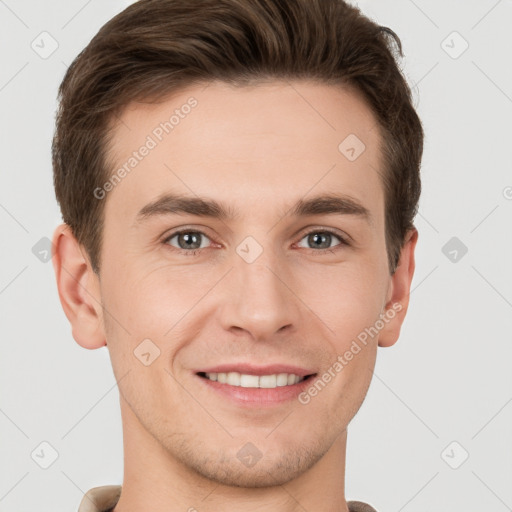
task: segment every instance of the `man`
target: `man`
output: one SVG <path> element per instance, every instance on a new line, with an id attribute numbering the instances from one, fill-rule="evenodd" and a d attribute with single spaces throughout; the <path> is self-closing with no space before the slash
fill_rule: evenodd
<path id="1" fill-rule="evenodd" d="M 90 350 L 107 344 L 120 393 L 124 450 L 124 483 L 91 489 L 82 500 L 79 511 L 268 511 L 365 512 L 376 510 L 366 503 L 346 500 L 344 488 L 347 427 L 361 405 L 370 384 L 377 348 L 395 344 L 408 307 L 417 233 L 413 223 L 419 197 L 423 132 L 405 81 L 395 61 L 393 45 L 401 42 L 389 29 L 380 27 L 340 0 L 140 0 L 107 23 L 71 65 L 62 83 L 53 152 L 56 193 L 65 223 L 56 229 L 54 263 L 60 299 L 77 343 Z"/>

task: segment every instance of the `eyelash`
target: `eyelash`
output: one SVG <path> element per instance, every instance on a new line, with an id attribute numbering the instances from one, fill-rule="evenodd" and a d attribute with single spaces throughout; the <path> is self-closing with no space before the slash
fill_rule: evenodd
<path id="1" fill-rule="evenodd" d="M 325 255 L 330 252 L 331 254 L 345 246 L 350 246 L 350 243 L 340 235 L 333 231 L 328 229 L 320 229 L 316 228 L 304 233 L 300 239 L 299 242 L 309 235 L 313 233 L 328 234 L 333 236 L 341 242 L 332 248 L 317 249 L 309 248 L 301 248 L 312 254 Z M 205 248 L 200 248 L 191 250 L 179 249 L 169 244 L 169 241 L 176 236 L 185 233 L 192 233 L 199 234 L 209 239 L 207 235 L 201 231 L 188 228 L 179 230 L 173 232 L 162 241 L 162 243 L 172 248 L 173 251 L 185 256 L 195 256 Z"/>

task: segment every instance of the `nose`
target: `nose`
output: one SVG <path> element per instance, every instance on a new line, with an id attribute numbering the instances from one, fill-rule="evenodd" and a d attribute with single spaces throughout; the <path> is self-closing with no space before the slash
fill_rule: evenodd
<path id="1" fill-rule="evenodd" d="M 300 314 L 299 306 L 300 301 L 293 291 L 292 277 L 283 264 L 279 264 L 276 257 L 272 254 L 270 249 L 265 249 L 255 262 L 249 263 L 235 254 L 233 260 L 234 265 L 227 278 L 224 289 L 225 294 L 221 304 L 220 319 L 223 328 L 234 333 L 245 332 L 250 334 L 254 340 L 259 341 L 272 340 L 276 335 L 289 334 L 297 330 Z"/>

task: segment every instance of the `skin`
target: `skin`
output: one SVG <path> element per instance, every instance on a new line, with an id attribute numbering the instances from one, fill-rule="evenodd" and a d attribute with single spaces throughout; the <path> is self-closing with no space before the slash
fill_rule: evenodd
<path id="1" fill-rule="evenodd" d="M 104 233 L 99 276 L 92 271 L 86 251 L 79 245 L 65 224 L 54 231 L 54 264 L 60 298 L 77 344 L 92 350 L 107 344 L 120 393 L 125 455 L 123 491 L 114 512 L 131 512 L 136 510 L 205 512 L 270 510 L 284 512 L 303 510 L 348 512 L 344 490 L 347 426 L 362 404 L 370 383 L 378 346 L 387 347 L 396 343 L 408 306 L 417 237 L 416 229 L 407 234 L 397 271 L 390 276 L 385 241 L 383 188 L 381 178 L 380 136 L 375 119 L 363 100 L 353 91 L 306 81 L 276 82 L 236 88 L 220 83 L 189 87 L 156 104 L 131 103 L 120 116 L 109 152 L 113 173 L 141 145 L 156 126 L 193 96 L 199 103 L 106 197 Z M 217 364 L 244 361 L 263 364 L 288 362 L 323 374 L 363 331 L 395 304 L 402 308 L 306 406 L 294 400 L 273 408 L 238 407 L 200 383 L 193 370 Z M 214 199 L 238 211 L 238 217 L 222 220 L 187 214 L 160 215 L 137 223 L 136 212 L 166 191 Z M 349 195 L 371 211 L 371 223 L 356 215 L 327 214 L 293 217 L 284 215 L 296 200 L 333 192 Z M 180 226 L 204 233 L 201 250 L 192 256 L 179 253 L 179 237 L 164 241 Z M 351 132 L 364 142 L 366 150 L 352 163 L 337 148 Z M 264 250 L 254 262 L 248 264 L 235 250 L 247 236 L 252 236 Z M 160 349 L 160 356 L 147 367 L 132 352 L 148 337 Z M 251 468 L 242 464 L 236 454 L 248 441 L 257 447 L 263 457 Z M 323 251 L 308 241 L 308 230 L 323 233 L 327 228 L 334 234 Z M 343 245 L 335 235 L 351 237 L 350 245 Z"/>

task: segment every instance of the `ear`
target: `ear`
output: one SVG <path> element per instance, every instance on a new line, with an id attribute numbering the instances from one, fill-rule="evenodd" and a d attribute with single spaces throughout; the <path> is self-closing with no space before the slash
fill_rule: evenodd
<path id="1" fill-rule="evenodd" d="M 103 323 L 99 278 L 93 271 L 84 249 L 79 245 L 70 228 L 67 224 L 61 224 L 55 230 L 52 241 L 54 253 L 52 257 L 60 301 L 67 318 L 71 325 L 73 338 L 81 346 L 88 349 L 100 348 L 106 344 Z"/>
<path id="2" fill-rule="evenodd" d="M 418 237 L 418 231 L 414 228 L 407 233 L 405 241 L 400 254 L 399 264 L 395 272 L 391 277 L 386 302 L 384 314 L 388 319 L 384 327 L 380 332 L 378 345 L 384 347 L 388 347 L 393 345 L 398 340 L 401 327 L 405 318 L 409 303 L 410 288 L 414 273 L 415 265 L 415 259 L 414 252 Z"/>

